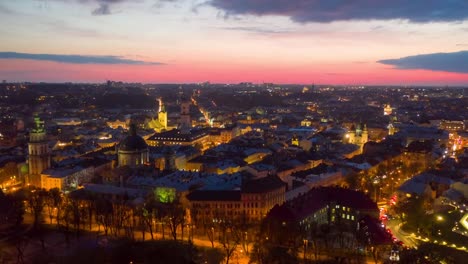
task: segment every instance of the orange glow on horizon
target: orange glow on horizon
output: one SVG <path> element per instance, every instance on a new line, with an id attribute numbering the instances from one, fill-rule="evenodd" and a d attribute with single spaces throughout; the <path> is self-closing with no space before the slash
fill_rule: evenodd
<path id="1" fill-rule="evenodd" d="M 107 80 L 112 80 L 128 82 L 157 83 L 191 83 L 209 81 L 215 83 L 230 83 L 249 82 L 260 83 L 264 82 L 283 83 L 350 84 L 390 84 L 401 85 L 437 83 L 443 85 L 458 85 L 468 83 L 468 74 L 441 72 L 422 70 L 410 70 L 394 69 L 388 66 L 376 63 L 313 64 L 299 66 L 268 64 L 262 65 L 221 63 L 217 64 L 178 64 L 156 65 L 127 65 L 117 64 L 109 65 L 87 64 L 72 64 L 43 61 L 7 59 L 0 61 L 0 68 L 7 69 L 1 78 L 11 81 L 42 81 L 65 82 L 69 81 L 76 82 L 103 82 Z"/>

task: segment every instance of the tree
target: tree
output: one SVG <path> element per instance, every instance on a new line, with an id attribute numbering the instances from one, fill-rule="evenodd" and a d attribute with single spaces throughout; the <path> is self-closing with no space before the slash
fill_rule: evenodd
<path id="1" fill-rule="evenodd" d="M 212 248 L 214 248 L 215 232 L 215 230 L 214 226 L 210 226 L 212 227 L 206 229 L 206 233 L 208 238 L 211 243 Z"/>
<path id="2" fill-rule="evenodd" d="M 277 217 L 275 214 L 275 207 L 270 211 L 270 215 L 263 219 L 260 225 L 259 231 L 256 235 L 250 257 L 252 263 L 299 263 L 298 255 L 299 249 L 303 243 L 301 230 L 298 224 L 293 222 L 289 222 Z"/>
<path id="3" fill-rule="evenodd" d="M 17 177 L 18 173 L 18 167 L 16 163 L 14 162 L 8 162 L 1 168 L 0 169 L 0 186 L 4 185 L 2 184 L 4 183 L 11 180 L 13 176 L 14 177 Z"/>
<path id="4" fill-rule="evenodd" d="M 153 231 L 153 225 L 156 217 L 157 203 L 153 195 L 151 195 L 145 202 L 142 207 L 138 208 L 137 211 L 140 216 L 140 217 L 143 222 L 143 230 L 142 228 L 143 236 L 143 240 L 146 228 L 147 227 L 150 232 L 151 240 L 155 239 L 154 238 Z"/>
<path id="5" fill-rule="evenodd" d="M 23 198 L 20 192 L 18 192 L 11 194 L 5 195 L 0 188 L 0 230 L 7 229 L 11 228 L 16 229 L 22 224 L 23 220 L 24 211 Z"/>
<path id="6" fill-rule="evenodd" d="M 238 245 L 240 244 L 242 234 L 240 229 L 232 223 L 228 221 L 222 221 L 219 225 L 219 229 L 220 234 L 219 239 L 220 244 L 223 250 L 224 251 L 226 264 L 229 264 L 229 262 Z"/>
<path id="7" fill-rule="evenodd" d="M 181 227 L 182 235 L 183 237 L 183 228 L 185 224 L 185 211 L 181 204 L 180 204 L 178 200 L 173 200 L 175 201 L 165 204 L 165 210 L 168 220 L 171 233 L 172 236 L 174 240 L 177 240 L 177 230 L 179 226 Z"/>
<path id="8" fill-rule="evenodd" d="M 24 263 L 24 252 L 26 248 L 29 243 L 29 241 L 28 237 L 27 237 L 23 235 L 15 237 L 13 242 L 17 251 L 17 263 Z"/>
<path id="9" fill-rule="evenodd" d="M 408 225 L 413 228 L 419 228 L 420 224 L 421 224 L 421 220 L 426 219 L 425 211 L 423 206 L 424 204 L 424 198 L 420 196 L 415 195 L 411 195 L 411 197 L 402 200 L 397 203 L 394 208 L 396 214 L 400 216 L 402 220 L 405 220 Z"/>
<path id="10" fill-rule="evenodd" d="M 445 247 L 430 243 L 421 243 L 417 249 L 408 249 L 400 251 L 400 263 L 408 264 L 413 263 L 463 263 L 466 259 L 467 255 L 466 254 L 451 248 Z"/>
<path id="11" fill-rule="evenodd" d="M 104 229 L 105 235 L 107 236 L 111 224 L 113 211 L 113 207 L 112 203 L 108 200 L 104 198 L 100 198 L 95 201 L 96 215 L 96 221 L 98 224 L 98 226 L 102 225 Z"/>
<path id="12" fill-rule="evenodd" d="M 320 233 L 319 235 L 320 230 L 319 229 L 319 224 L 318 226 L 317 222 L 312 222 L 309 227 L 307 235 L 308 235 L 308 238 L 311 242 L 314 255 L 316 261 L 318 260 L 319 248 L 319 239 Z"/>
<path id="13" fill-rule="evenodd" d="M 55 215 L 56 223 L 58 226 L 60 218 L 61 217 L 59 217 L 62 205 L 62 198 L 60 190 L 58 188 L 54 188 L 49 190 L 46 194 L 45 200 L 45 204 L 47 205 L 50 222 L 51 224 L 55 213 Z"/>
<path id="14" fill-rule="evenodd" d="M 28 203 L 34 218 L 33 227 L 36 230 L 39 226 L 40 222 L 45 203 L 45 199 L 47 196 L 47 192 L 43 189 L 39 189 L 32 188 L 29 192 L 25 192 L 27 193 L 27 197 Z"/>

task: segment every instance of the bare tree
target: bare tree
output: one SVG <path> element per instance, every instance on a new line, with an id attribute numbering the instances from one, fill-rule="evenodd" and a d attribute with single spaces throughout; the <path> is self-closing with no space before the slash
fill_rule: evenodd
<path id="1" fill-rule="evenodd" d="M 214 226 L 210 226 L 212 227 L 206 229 L 206 233 L 208 237 L 208 238 L 211 243 L 212 248 L 214 248 L 215 231 L 215 230 Z"/>
<path id="2" fill-rule="evenodd" d="M 222 221 L 219 225 L 220 238 L 219 241 L 225 255 L 225 263 L 228 264 L 231 258 L 234 254 L 238 245 L 240 244 L 242 234 L 240 229 L 236 225 L 229 221 Z"/>
<path id="3" fill-rule="evenodd" d="M 185 211 L 181 204 L 177 201 L 174 201 L 165 205 L 166 209 L 167 216 L 171 233 L 172 236 L 174 240 L 177 240 L 177 230 L 180 225 L 182 233 L 183 231 L 183 227 L 185 224 Z"/>
<path id="4" fill-rule="evenodd" d="M 157 205 L 155 199 L 152 197 L 150 197 L 139 210 L 141 218 L 144 223 L 143 230 L 143 236 L 144 238 L 144 233 L 147 227 L 150 233 L 151 238 L 152 240 L 154 239 L 153 230 L 153 224 L 155 220 L 156 216 Z"/>
<path id="5" fill-rule="evenodd" d="M 96 216 L 96 218 L 98 225 L 102 225 L 104 229 L 105 234 L 107 237 L 111 223 L 112 219 L 113 207 L 112 203 L 109 200 L 102 198 L 95 200 Z"/>
<path id="6" fill-rule="evenodd" d="M 27 194 L 27 198 L 30 209 L 33 214 L 34 220 L 33 225 L 34 229 L 37 229 L 40 223 L 40 218 L 41 218 L 45 203 L 45 199 L 47 195 L 47 192 L 43 189 L 31 189 Z"/>
<path id="7" fill-rule="evenodd" d="M 24 260 L 24 252 L 29 242 L 29 238 L 25 236 L 17 236 L 14 241 L 15 247 L 17 251 L 17 263 L 25 263 Z"/>

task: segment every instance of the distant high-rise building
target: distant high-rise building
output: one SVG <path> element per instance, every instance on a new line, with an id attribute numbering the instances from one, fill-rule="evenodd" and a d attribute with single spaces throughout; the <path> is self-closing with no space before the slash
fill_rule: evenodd
<path id="1" fill-rule="evenodd" d="M 49 150 L 46 132 L 43 119 L 42 121 L 37 114 L 34 118 L 34 128 L 30 132 L 30 139 L 28 144 L 29 160 L 28 158 L 29 168 L 29 178 L 27 179 L 27 183 L 37 187 L 41 187 L 41 173 L 46 169 L 50 168 L 50 150 Z"/>

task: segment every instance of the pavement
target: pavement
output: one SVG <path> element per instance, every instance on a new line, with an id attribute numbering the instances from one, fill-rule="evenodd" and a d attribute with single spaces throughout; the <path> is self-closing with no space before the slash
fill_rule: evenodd
<path id="1" fill-rule="evenodd" d="M 403 242 L 405 246 L 412 248 L 417 248 L 418 244 L 417 240 L 410 234 L 407 233 L 401 229 L 402 223 L 400 220 L 396 219 L 391 219 L 393 220 L 388 220 L 387 224 L 387 228 L 389 228 L 395 238 Z"/>

